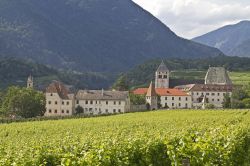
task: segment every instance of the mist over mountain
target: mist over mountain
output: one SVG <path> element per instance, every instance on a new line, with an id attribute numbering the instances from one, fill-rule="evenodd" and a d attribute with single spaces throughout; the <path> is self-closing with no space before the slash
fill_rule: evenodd
<path id="1" fill-rule="evenodd" d="M 9 57 L 25 58 L 31 60 L 54 67 L 82 71 L 94 71 L 98 72 L 103 71 L 111 72 L 116 71 L 124 71 L 148 59 L 155 58 L 166 58 L 170 57 L 189 58 L 198 58 L 215 56 L 223 54 L 219 50 L 209 47 L 178 37 L 166 26 L 156 18 L 146 11 L 130 0 L 0 0 L 0 54 Z"/>
<path id="2" fill-rule="evenodd" d="M 225 26 L 214 31 L 208 33 L 199 37 L 193 39 L 193 42 L 194 41 L 213 47 L 217 48 L 224 52 L 226 54 L 231 56 L 235 56 L 250 57 L 250 21 L 241 21 L 240 23 L 233 25 L 231 25 Z"/>

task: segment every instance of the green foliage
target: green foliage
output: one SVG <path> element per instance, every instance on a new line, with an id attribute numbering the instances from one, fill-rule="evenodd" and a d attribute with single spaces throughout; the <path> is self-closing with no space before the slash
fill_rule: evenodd
<path id="1" fill-rule="evenodd" d="M 145 97 L 146 99 L 145 95 L 136 95 L 132 93 L 130 93 L 130 100 L 131 104 L 136 105 L 142 105 L 146 104 L 146 100 Z"/>
<path id="2" fill-rule="evenodd" d="M 80 114 L 84 113 L 84 109 L 80 106 L 78 105 L 75 110 L 76 112 L 76 114 Z"/>
<path id="3" fill-rule="evenodd" d="M 242 100 L 243 105 L 244 103 L 245 108 L 250 108 L 250 98 L 246 98 Z"/>
<path id="4" fill-rule="evenodd" d="M 38 116 L 43 116 L 45 112 L 45 97 L 43 93 L 41 92 L 36 91 L 32 89 L 23 88 L 15 87 L 9 87 L 3 101 L 2 108 L 3 113 L 7 116 L 19 116 L 25 118 L 30 118 Z"/>
<path id="5" fill-rule="evenodd" d="M 127 79 L 124 75 L 123 75 L 119 77 L 116 81 L 113 86 L 113 89 L 120 91 L 128 91 L 129 89 L 129 87 Z"/>
<path id="6" fill-rule="evenodd" d="M 211 110 L 197 111 L 178 110 L 174 111 L 160 111 L 141 113 L 135 113 L 106 117 L 100 117 L 94 118 L 36 122 L 4 124 L 0 126 L 0 165 L 102 165 L 106 166 L 131 165 L 150 165 L 154 166 L 163 165 L 181 165 L 183 159 L 189 158 L 191 165 L 219 165 L 223 166 L 232 165 L 247 165 L 249 160 L 250 142 L 249 130 L 250 124 L 250 116 L 249 111 L 217 111 Z"/>
<path id="7" fill-rule="evenodd" d="M 222 105 L 223 105 L 223 108 L 231 108 L 231 98 L 229 94 L 227 92 L 224 97 Z"/>
<path id="8" fill-rule="evenodd" d="M 35 88 L 39 89 L 43 89 L 54 80 L 62 81 L 63 82 L 74 87 L 83 89 L 90 88 L 96 89 L 101 88 L 108 88 L 112 84 L 116 77 L 116 73 L 104 73 L 82 72 L 84 73 L 70 71 L 66 70 L 59 70 L 54 68 L 24 60 L 13 58 L 4 58 L 0 60 L 0 88 L 6 88 L 11 85 L 20 86 L 26 86 L 27 77 L 31 74 L 34 76 Z"/>
<path id="9" fill-rule="evenodd" d="M 180 81 L 184 80 L 189 83 L 194 83 L 198 81 L 204 80 L 206 73 L 207 69 L 211 66 L 222 66 L 226 67 L 226 69 L 230 71 L 235 71 L 229 73 L 234 83 L 239 84 L 246 84 L 250 83 L 250 68 L 249 66 L 250 62 L 250 58 L 231 57 L 223 56 L 218 56 L 218 57 L 199 59 L 189 60 L 191 59 L 186 59 L 172 58 L 164 60 L 165 63 L 171 71 L 171 76 L 172 82 L 176 80 L 176 81 Z M 128 82 L 130 88 L 143 87 L 147 86 L 153 80 L 155 76 L 155 72 L 161 61 L 160 59 L 152 59 L 154 60 L 149 60 L 144 63 L 137 66 L 132 69 L 124 74 Z"/>
<path id="10" fill-rule="evenodd" d="M 215 109 L 215 106 L 213 104 L 209 103 L 205 105 L 205 108 L 208 109 Z"/>

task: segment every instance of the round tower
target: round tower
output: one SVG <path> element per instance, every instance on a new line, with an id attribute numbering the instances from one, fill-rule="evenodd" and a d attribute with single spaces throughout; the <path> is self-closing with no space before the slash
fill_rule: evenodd
<path id="1" fill-rule="evenodd" d="M 155 74 L 155 88 L 169 88 L 169 84 L 170 72 L 169 70 L 163 61 L 162 61 Z"/>

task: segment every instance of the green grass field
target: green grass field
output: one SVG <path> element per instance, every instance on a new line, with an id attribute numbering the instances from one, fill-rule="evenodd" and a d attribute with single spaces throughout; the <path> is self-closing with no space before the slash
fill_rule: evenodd
<path id="1" fill-rule="evenodd" d="M 225 111 L 200 111 L 177 110 L 173 111 L 160 111 L 154 112 L 134 113 L 105 117 L 81 119 L 18 123 L 4 124 L 0 124 L 0 165 L 6 166 L 11 165 L 98 165 L 103 166 L 138 165 L 181 165 L 183 159 L 189 158 L 192 165 L 248 165 L 250 162 L 250 137 L 249 133 L 250 127 L 250 111 L 245 110 L 239 111 L 235 110 Z"/>
<path id="2" fill-rule="evenodd" d="M 188 71 L 173 71 L 171 74 L 171 75 L 173 78 L 182 79 L 204 79 L 206 74 L 206 71 L 186 70 Z M 245 71 L 243 72 L 230 72 L 229 75 L 232 80 L 234 84 L 241 85 L 246 85 L 250 83 L 250 71 Z"/>

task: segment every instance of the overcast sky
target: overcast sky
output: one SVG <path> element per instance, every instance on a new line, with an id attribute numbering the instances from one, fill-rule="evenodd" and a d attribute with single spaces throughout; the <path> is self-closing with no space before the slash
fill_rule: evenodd
<path id="1" fill-rule="evenodd" d="M 132 0 L 150 12 L 168 26 L 172 30 L 178 35 L 185 38 L 192 38 L 204 34 L 208 32 L 216 29 L 224 25 L 237 23 L 242 20 L 250 20 L 250 0 Z"/>

